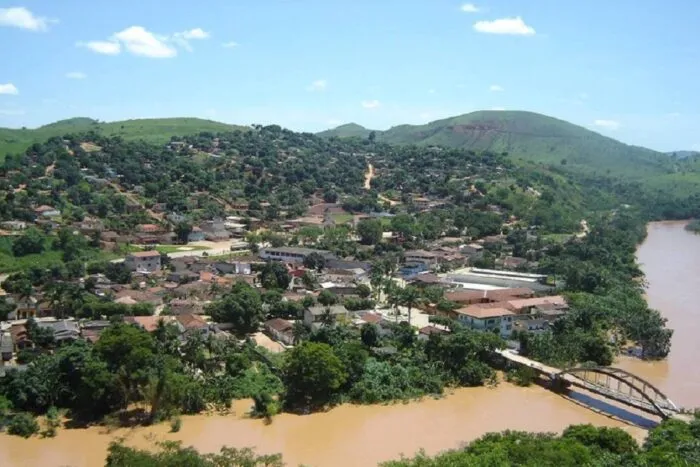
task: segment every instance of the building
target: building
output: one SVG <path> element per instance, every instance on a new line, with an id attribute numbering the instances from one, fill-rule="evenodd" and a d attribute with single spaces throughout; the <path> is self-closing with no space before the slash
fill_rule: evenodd
<path id="1" fill-rule="evenodd" d="M 0 227 L 12 231 L 18 231 L 25 230 L 27 227 L 27 223 L 23 221 L 15 220 L 9 220 L 11 221 L 7 221 L 0 223 Z"/>
<path id="2" fill-rule="evenodd" d="M 233 241 L 230 246 L 229 248 L 231 252 L 236 254 L 243 253 L 250 253 L 250 245 L 248 242 L 244 241 Z"/>
<path id="3" fill-rule="evenodd" d="M 438 261 L 438 255 L 435 253 L 422 250 L 409 250 L 404 253 L 405 263 L 422 263 L 429 267 L 437 265 Z"/>
<path id="4" fill-rule="evenodd" d="M 150 250 L 148 251 L 135 252 L 128 254 L 124 262 L 124 263 L 127 268 L 132 271 L 150 273 L 159 271 L 161 268 L 161 256 L 159 252 L 155 250 Z"/>
<path id="5" fill-rule="evenodd" d="M 475 243 L 471 243 L 463 246 L 461 248 L 462 253 L 470 259 L 479 259 L 483 257 L 483 253 L 484 247 L 481 245 Z"/>
<path id="6" fill-rule="evenodd" d="M 148 332 L 156 332 L 161 321 L 165 324 L 175 324 L 182 330 L 181 326 L 174 316 L 127 316 L 123 318 L 125 323 L 135 325 L 143 329 Z"/>
<path id="7" fill-rule="evenodd" d="M 510 300 L 507 302 L 510 308 L 520 314 L 538 314 L 554 316 L 559 316 L 566 313 L 568 309 L 568 305 L 564 297 L 559 295 L 555 296 L 549 296 L 541 297 Z"/>
<path id="8" fill-rule="evenodd" d="M 260 250 L 259 254 L 260 258 L 267 260 L 280 261 L 291 263 L 302 263 L 306 257 L 313 253 L 318 253 L 327 259 L 331 259 L 334 257 L 330 251 L 296 247 L 281 247 L 277 248 L 265 248 Z"/>
<path id="9" fill-rule="evenodd" d="M 431 335 L 444 335 L 449 333 L 449 330 L 439 327 L 435 325 L 429 325 L 420 329 L 418 335 L 418 340 L 428 340 Z"/>
<path id="10" fill-rule="evenodd" d="M 196 226 L 194 226 L 191 231 L 188 235 L 188 242 L 202 241 L 205 240 L 205 235 L 201 228 Z"/>
<path id="11" fill-rule="evenodd" d="M 340 321 L 347 320 L 349 313 L 345 307 L 341 305 L 334 305 L 329 307 L 321 306 L 316 306 L 308 308 L 304 310 L 304 316 L 303 320 L 305 325 L 309 327 L 316 328 L 321 326 L 325 320 L 329 319 L 332 321 Z"/>
<path id="12" fill-rule="evenodd" d="M 61 320 L 59 321 L 38 321 L 37 325 L 42 328 L 49 329 L 53 331 L 55 341 L 59 344 L 79 339 L 80 335 L 79 327 L 77 322 L 70 320 Z"/>
<path id="13" fill-rule="evenodd" d="M 424 272 L 428 271 L 428 267 L 425 263 L 421 262 L 407 262 L 399 269 L 399 273 L 406 279 L 410 279 Z"/>
<path id="14" fill-rule="evenodd" d="M 49 218 L 61 216 L 61 212 L 55 208 L 51 206 L 46 205 L 42 205 L 34 209 L 34 213 L 38 216 Z"/>
<path id="15" fill-rule="evenodd" d="M 485 290 L 462 290 L 445 293 L 445 299 L 463 305 L 469 305 L 483 303 L 506 302 L 506 301 L 530 298 L 534 296 L 534 290 L 527 288 L 503 288 L 505 289 Z"/>
<path id="16" fill-rule="evenodd" d="M 11 360 L 13 356 L 14 348 L 14 344 L 12 336 L 10 332 L 2 332 L 0 335 L 0 357 L 3 362 L 6 362 Z"/>
<path id="17" fill-rule="evenodd" d="M 512 332 L 515 314 L 512 310 L 506 308 L 507 305 L 500 303 L 488 304 L 472 305 L 455 310 L 458 322 L 474 330 L 498 332 L 502 337 L 506 338 L 510 336 Z"/>
<path id="18" fill-rule="evenodd" d="M 521 273 L 510 271 L 474 268 L 465 268 L 448 274 L 445 277 L 446 281 L 469 289 L 471 284 L 485 285 L 506 288 L 521 288 L 525 287 L 538 292 L 550 291 L 555 287 L 546 283 L 547 276 L 538 274 Z M 474 288 L 483 288 L 481 287 L 471 287 Z"/>
<path id="19" fill-rule="evenodd" d="M 495 261 L 495 265 L 504 269 L 509 270 L 515 270 L 521 267 L 527 266 L 529 260 L 519 257 L 507 256 L 504 258 L 499 258 Z"/>
<path id="20" fill-rule="evenodd" d="M 286 345 L 293 345 L 294 341 L 293 324 L 289 321 L 279 318 L 275 318 L 265 322 L 264 327 L 266 331 L 273 339 Z"/>

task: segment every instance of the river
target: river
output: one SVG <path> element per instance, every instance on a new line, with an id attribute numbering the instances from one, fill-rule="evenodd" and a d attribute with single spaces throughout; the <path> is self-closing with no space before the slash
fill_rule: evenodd
<path id="1" fill-rule="evenodd" d="M 324 413 L 302 416 L 287 414 L 277 415 L 269 425 L 245 417 L 250 402 L 238 401 L 235 406 L 236 415 L 203 415 L 183 417 L 182 431 L 172 434 L 167 424 L 147 428 L 121 429 L 107 434 L 103 428 L 61 429 L 55 439 L 23 439 L 0 434 L 0 466 L 103 466 L 108 443 L 117 437 L 126 437 L 127 444 L 144 448 L 151 447 L 156 440 L 180 440 L 203 451 L 216 451 L 223 445 L 238 447 L 253 446 L 261 453 L 281 452 L 289 465 L 332 466 L 364 466 L 414 453 L 421 447 L 431 454 L 447 449 L 454 448 L 485 433 L 509 429 L 535 431 L 559 431 L 571 424 L 582 423 L 621 427 L 641 441 L 646 430 L 593 411 L 537 386 L 520 388 L 502 382 L 495 388 L 459 389 L 440 399 L 383 406 L 341 406 Z M 667 362 L 650 363 L 621 358 L 618 364 L 655 383 L 680 406 L 700 406 L 700 374 L 693 360 L 700 348 L 698 310 L 692 303 L 700 288 L 700 278 L 695 275 L 700 267 L 700 238 L 684 230 L 681 223 L 658 223 L 649 225 L 649 236 L 638 252 L 649 282 L 648 299 L 651 305 L 661 310 L 675 329 L 671 355 Z"/>
<path id="2" fill-rule="evenodd" d="M 668 319 L 668 326 L 674 330 L 670 355 L 666 360 L 655 362 L 646 362 L 631 358 L 619 358 L 618 366 L 646 379 L 656 386 L 680 407 L 700 407 L 700 370 L 696 359 L 700 353 L 700 307 L 697 302 L 700 297 L 700 236 L 684 229 L 686 222 L 656 222 L 648 225 L 648 237 L 638 250 L 637 257 L 645 273 L 648 285 L 647 298 L 650 307 L 660 310 L 663 316 Z"/>

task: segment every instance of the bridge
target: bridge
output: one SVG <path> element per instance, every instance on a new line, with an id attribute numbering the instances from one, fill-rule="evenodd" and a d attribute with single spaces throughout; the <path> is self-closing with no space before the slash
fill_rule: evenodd
<path id="1" fill-rule="evenodd" d="M 530 367 L 542 375 L 547 377 L 554 383 L 564 387 L 575 386 L 650 414 L 659 416 L 664 419 L 673 418 L 689 421 L 688 419 L 670 399 L 652 384 L 624 370 L 611 367 L 580 367 L 561 369 L 546 365 L 518 354 L 510 350 L 496 350 L 495 352 L 507 360 L 511 362 Z"/>

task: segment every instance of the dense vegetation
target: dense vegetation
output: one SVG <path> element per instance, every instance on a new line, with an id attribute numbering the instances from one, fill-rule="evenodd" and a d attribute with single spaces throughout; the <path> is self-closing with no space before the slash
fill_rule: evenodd
<path id="1" fill-rule="evenodd" d="M 650 186 L 673 191 L 680 194 L 695 190 L 700 186 L 700 177 L 690 164 L 662 153 L 639 147 L 627 145 L 589 130 L 564 121 L 531 112 L 515 111 L 480 111 L 436 121 L 423 125 L 400 125 L 383 132 L 364 129 L 358 125 L 350 124 L 319 133 L 325 137 L 367 137 L 371 132 L 376 135 L 377 140 L 394 144 L 412 144 L 467 149 L 479 151 L 506 152 L 513 158 L 548 165 L 559 166 L 568 172 L 592 174 L 641 181 Z"/>
<path id="2" fill-rule="evenodd" d="M 575 467 L 583 465 L 632 467 L 655 466 L 675 466 L 696 465 L 700 464 L 700 421 L 696 418 L 691 424 L 668 420 L 650 431 L 647 439 L 641 447 L 627 432 L 617 428 L 598 428 L 591 425 L 571 425 L 561 435 L 547 434 L 536 434 L 510 431 L 488 434 L 470 443 L 464 448 L 439 454 L 433 457 L 421 453 L 415 457 L 381 463 L 382 467 L 479 467 L 502 466 Z M 110 467 L 231 466 L 259 466 L 276 467 L 284 464 L 281 455 L 257 456 L 252 450 L 223 448 L 220 453 L 203 455 L 191 448 L 184 448 L 176 443 L 166 443 L 155 453 L 130 448 L 115 442 L 110 447 L 106 465 Z"/>

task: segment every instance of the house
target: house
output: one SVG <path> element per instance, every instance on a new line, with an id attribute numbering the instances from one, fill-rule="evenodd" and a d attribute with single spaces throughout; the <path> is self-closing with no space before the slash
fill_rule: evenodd
<path id="1" fill-rule="evenodd" d="M 331 259 L 334 257 L 330 251 L 324 250 L 319 250 L 307 248 L 291 247 L 281 247 L 277 248 L 265 248 L 260 250 L 259 254 L 260 258 L 267 260 L 280 261 L 291 263 L 302 263 L 306 257 L 313 253 L 318 253 L 327 259 Z"/>
<path id="2" fill-rule="evenodd" d="M 409 250 L 404 253 L 404 256 L 406 263 L 422 263 L 429 267 L 437 265 L 438 261 L 438 255 L 432 252 L 421 250 Z"/>
<path id="3" fill-rule="evenodd" d="M 512 332 L 514 319 L 516 314 L 512 310 L 508 309 L 506 304 L 497 303 L 485 304 L 472 305 L 455 310 L 458 322 L 474 330 L 489 331 L 497 331 L 501 336 L 505 338 L 509 337 Z"/>
<path id="4" fill-rule="evenodd" d="M 102 241 L 109 242 L 116 242 L 119 237 L 119 233 L 112 231 L 104 231 L 100 233 L 100 238 Z"/>
<path id="5" fill-rule="evenodd" d="M 140 225 L 136 226 L 136 231 L 141 233 L 145 233 L 152 234 L 159 233 L 163 230 L 162 229 L 159 225 L 153 224 L 138 224 Z"/>
<path id="6" fill-rule="evenodd" d="M 407 262 L 399 269 L 399 273 L 405 278 L 408 279 L 412 278 L 417 275 L 428 271 L 428 267 L 425 263 L 421 262 Z"/>
<path id="7" fill-rule="evenodd" d="M 0 227 L 7 230 L 14 231 L 18 231 L 25 230 L 27 227 L 27 223 L 23 221 L 13 220 L 9 220 L 11 221 L 7 221 L 0 223 Z"/>
<path id="8" fill-rule="evenodd" d="M 450 333 L 447 329 L 444 329 L 435 325 L 429 325 L 420 329 L 418 335 L 418 340 L 428 340 L 431 335 L 442 335 Z"/>
<path id="9" fill-rule="evenodd" d="M 34 213 L 38 216 L 49 218 L 57 217 L 61 215 L 61 212 L 55 208 L 51 206 L 46 205 L 42 205 L 34 209 Z"/>
<path id="10" fill-rule="evenodd" d="M 55 341 L 59 344 L 70 341 L 74 341 L 80 338 L 80 330 L 77 322 L 72 320 L 62 320 L 58 321 L 37 321 L 37 325 L 42 328 L 49 329 L 53 331 Z"/>
<path id="11" fill-rule="evenodd" d="M 169 316 L 124 316 L 124 322 L 128 324 L 132 324 L 137 326 L 149 332 L 155 332 L 158 328 L 161 321 L 165 324 L 177 324 L 179 328 L 180 326 L 175 317 Z"/>
<path id="12" fill-rule="evenodd" d="M 279 318 L 275 318 L 267 321 L 264 324 L 265 331 L 275 340 L 289 346 L 294 344 L 293 324 L 289 321 Z"/>
<path id="13" fill-rule="evenodd" d="M 150 273 L 159 271 L 161 268 L 161 256 L 159 252 L 155 250 L 151 250 L 147 251 L 143 251 L 130 253 L 126 258 L 124 262 L 125 266 L 131 271 L 144 272 Z"/>
<path id="14" fill-rule="evenodd" d="M 349 314 L 347 309 L 342 305 L 334 305 L 329 307 L 321 306 L 316 306 L 305 309 L 303 320 L 305 325 L 309 327 L 319 327 L 328 317 L 332 321 L 339 321 L 347 320 Z"/>
<path id="15" fill-rule="evenodd" d="M 208 322 L 204 318 L 198 315 L 187 313 L 178 315 L 175 318 L 182 327 L 185 333 L 192 332 L 198 332 L 206 334 L 209 330 L 210 326 Z"/>
<path id="16" fill-rule="evenodd" d="M 461 252 L 470 259 L 479 259 L 483 257 L 483 253 L 484 247 L 476 243 L 471 243 L 461 247 Z"/>
<path id="17" fill-rule="evenodd" d="M 188 299 L 174 299 L 169 302 L 170 313 L 173 315 L 183 315 L 202 314 L 204 311 L 204 303 L 200 301 L 196 300 Z"/>
<path id="18" fill-rule="evenodd" d="M 500 258 L 495 261 L 495 265 L 503 268 L 507 270 L 515 270 L 528 264 L 528 260 L 524 258 L 509 256 L 504 257 L 506 258 Z"/>
<path id="19" fill-rule="evenodd" d="M 188 239 L 187 237 L 188 242 L 192 242 L 201 241 L 205 240 L 205 233 L 200 227 L 194 226 L 189 234 L 188 235 Z"/>
<path id="20" fill-rule="evenodd" d="M 229 249 L 232 253 L 236 254 L 245 253 L 249 253 L 250 251 L 250 245 L 248 242 L 244 241 L 233 241 L 230 245 Z"/>
<path id="21" fill-rule="evenodd" d="M 533 314 L 539 312 L 543 314 L 558 315 L 564 314 L 568 309 L 568 305 L 565 298 L 562 296 L 556 295 L 558 296 L 550 296 L 512 300 L 507 302 L 510 308 L 520 314 Z M 559 313 L 551 313 L 553 312 L 561 312 Z"/>
<path id="22" fill-rule="evenodd" d="M 4 362 L 10 361 L 12 359 L 14 351 L 14 344 L 12 336 L 10 332 L 5 331 L 0 334 L 0 359 Z"/>
<path id="23" fill-rule="evenodd" d="M 115 301 L 123 299 L 132 299 L 130 300 L 123 300 L 122 302 L 130 303 L 135 304 L 132 301 L 136 303 L 149 303 L 155 306 L 161 305 L 162 301 L 162 297 L 156 294 L 150 293 L 145 291 L 128 289 L 125 289 L 120 291 L 115 294 Z"/>
<path id="24" fill-rule="evenodd" d="M 24 319 L 33 318 L 37 317 L 39 309 L 39 303 L 36 297 L 31 296 L 29 297 L 24 297 L 16 302 L 15 306 L 16 306 L 15 310 L 11 312 L 8 316 L 11 319 Z"/>
<path id="25" fill-rule="evenodd" d="M 357 287 L 355 284 L 347 283 L 339 283 L 327 281 L 320 284 L 320 287 L 324 290 L 326 290 L 340 297 L 349 296 L 357 296 Z"/>
<path id="26" fill-rule="evenodd" d="M 462 290 L 445 293 L 445 299 L 463 305 L 467 305 L 483 303 L 505 302 L 511 300 L 529 298 L 534 296 L 534 290 L 527 288 L 503 288 L 505 289 L 483 290 Z"/>

